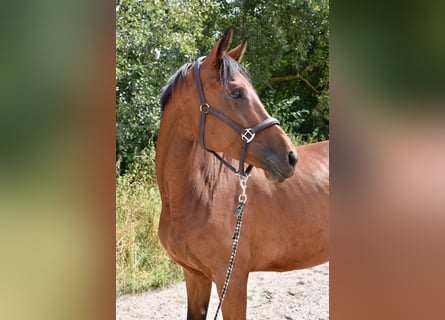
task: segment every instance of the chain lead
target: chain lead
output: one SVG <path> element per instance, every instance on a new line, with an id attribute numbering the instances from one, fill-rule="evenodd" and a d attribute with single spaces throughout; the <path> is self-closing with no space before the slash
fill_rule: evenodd
<path id="1" fill-rule="evenodd" d="M 232 251 L 223 287 L 221 294 L 220 299 L 215 315 L 214 320 L 216 320 L 220 309 L 222 305 L 225 295 L 227 291 L 231 275 L 233 268 L 239 240 L 243 213 L 245 204 L 247 200 L 247 196 L 246 191 L 247 187 L 247 183 L 249 176 L 239 175 L 240 184 L 242 191 L 239 197 L 239 201 L 238 205 L 233 214 L 237 219 L 234 232 L 233 239 Z"/>

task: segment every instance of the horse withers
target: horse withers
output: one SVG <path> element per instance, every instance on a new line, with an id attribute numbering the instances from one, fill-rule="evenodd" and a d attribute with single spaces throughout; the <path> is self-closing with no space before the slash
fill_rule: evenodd
<path id="1" fill-rule="evenodd" d="M 237 176 L 249 176 L 244 218 L 236 257 L 222 311 L 225 320 L 246 319 L 247 283 L 250 271 L 287 271 L 314 266 L 328 261 L 329 161 L 329 141 L 294 147 L 275 119 L 269 116 L 254 89 L 247 74 L 239 63 L 246 49 L 246 40 L 228 52 L 233 30 L 229 28 L 207 56 L 182 66 L 163 89 L 161 96 L 162 117 L 156 151 L 156 170 L 162 205 L 159 227 L 159 239 L 171 258 L 183 267 L 187 291 L 187 319 L 206 319 L 212 282 L 215 282 L 219 293 L 223 290 L 228 262 L 231 255 L 232 241 L 236 219 L 232 214 L 239 201 L 240 187 Z M 245 170 L 244 163 L 249 165 Z"/>

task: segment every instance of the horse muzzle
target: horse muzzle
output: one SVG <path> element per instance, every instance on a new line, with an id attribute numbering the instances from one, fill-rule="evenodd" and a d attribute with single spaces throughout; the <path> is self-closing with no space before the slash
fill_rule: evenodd
<path id="1" fill-rule="evenodd" d="M 263 159 L 263 166 L 266 177 L 272 181 L 283 182 L 284 180 L 293 176 L 295 172 L 295 167 L 298 161 L 298 157 L 296 151 L 292 150 L 285 155 L 281 157 L 274 153 L 268 153 Z"/>

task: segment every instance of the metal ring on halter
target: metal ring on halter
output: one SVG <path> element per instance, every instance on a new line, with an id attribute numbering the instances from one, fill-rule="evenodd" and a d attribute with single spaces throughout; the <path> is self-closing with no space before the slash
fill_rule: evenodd
<path id="1" fill-rule="evenodd" d="M 203 112 L 207 113 L 209 111 L 207 110 L 211 108 L 210 107 L 208 103 L 203 103 L 205 104 L 200 105 L 200 111 Z"/>

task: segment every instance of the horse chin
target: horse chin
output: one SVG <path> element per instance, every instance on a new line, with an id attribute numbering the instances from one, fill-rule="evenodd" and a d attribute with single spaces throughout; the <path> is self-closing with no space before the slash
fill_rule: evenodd
<path id="1" fill-rule="evenodd" d="M 264 173 L 267 179 L 273 182 L 280 182 L 280 183 L 284 181 L 284 178 L 282 176 L 278 176 L 269 172 L 270 171 L 264 170 Z"/>
<path id="2" fill-rule="evenodd" d="M 280 173 L 276 172 L 272 172 L 268 170 L 264 170 L 265 175 L 267 179 L 273 182 L 275 182 L 282 183 L 286 178 L 281 175 Z"/>
<path id="3" fill-rule="evenodd" d="M 283 168 L 276 164 L 277 163 L 271 160 L 273 159 L 268 158 L 265 162 L 264 170 L 266 178 L 270 180 L 271 181 L 281 183 L 287 179 L 293 176 L 295 172 L 295 168 L 293 167 Z"/>

